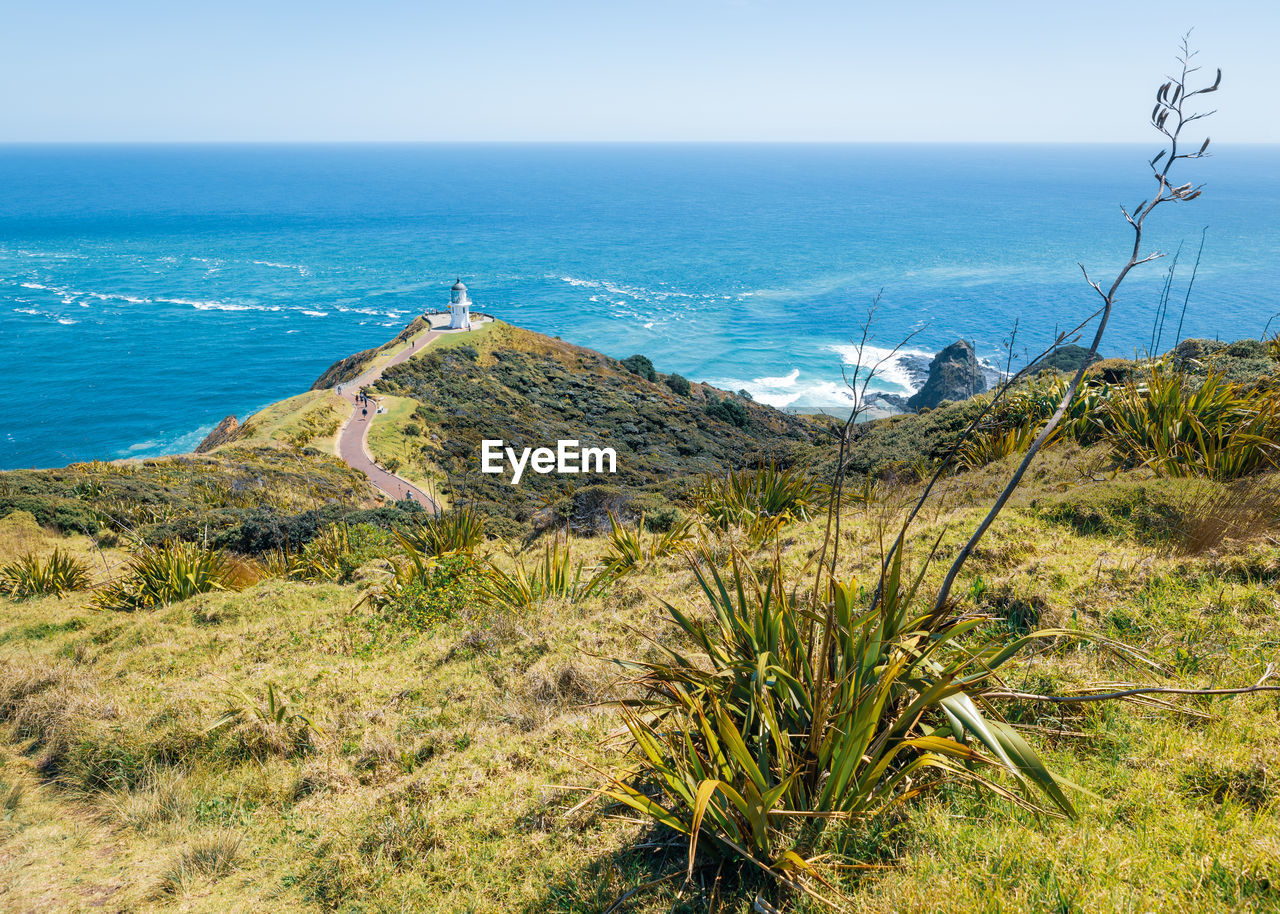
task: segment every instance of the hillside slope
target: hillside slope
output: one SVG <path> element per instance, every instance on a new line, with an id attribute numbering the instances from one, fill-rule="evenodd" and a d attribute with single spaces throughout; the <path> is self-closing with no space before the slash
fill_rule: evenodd
<path id="1" fill-rule="evenodd" d="M 455 504 L 471 504 L 488 514 L 527 524 L 544 505 L 567 496 L 583 530 L 605 521 L 602 506 L 622 510 L 633 500 L 655 508 L 689 488 L 705 474 L 770 461 L 790 466 L 814 453 L 817 425 L 701 383 L 679 392 L 661 376 L 645 377 L 603 354 L 496 321 L 475 332 L 438 339 L 415 358 L 387 370 L 373 390 L 418 402 L 411 418 L 402 421 L 401 459 L 429 464 L 442 473 L 444 494 Z M 516 449 L 556 446 L 559 440 L 579 440 L 583 446 L 612 447 L 618 455 L 615 474 L 566 475 L 526 472 L 518 485 L 509 484 L 510 472 L 491 476 L 481 472 L 481 441 L 497 438 Z"/>

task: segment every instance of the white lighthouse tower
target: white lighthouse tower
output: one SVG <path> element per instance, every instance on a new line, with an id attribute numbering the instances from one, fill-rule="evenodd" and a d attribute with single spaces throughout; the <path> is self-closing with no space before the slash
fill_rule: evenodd
<path id="1" fill-rule="evenodd" d="M 465 284 L 459 278 L 452 287 L 450 295 L 450 304 L 449 308 L 450 316 L 450 329 L 462 329 L 467 330 L 471 329 L 470 310 L 470 301 Z"/>

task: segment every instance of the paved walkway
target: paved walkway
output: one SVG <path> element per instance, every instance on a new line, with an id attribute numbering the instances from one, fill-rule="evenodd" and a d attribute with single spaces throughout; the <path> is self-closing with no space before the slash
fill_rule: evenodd
<path id="1" fill-rule="evenodd" d="M 384 364 L 369 369 L 353 380 L 337 386 L 339 394 L 352 408 L 352 414 L 338 433 L 337 445 L 338 455 L 348 464 L 366 475 L 374 487 L 394 500 L 411 498 L 432 513 L 439 513 L 439 506 L 430 496 L 406 480 L 377 465 L 368 449 L 367 440 L 369 429 L 376 415 L 377 403 L 371 397 L 367 407 L 355 400 L 359 391 L 379 379 L 386 368 L 406 361 L 442 334 L 433 329 L 417 338 L 415 343 L 394 356 Z"/>

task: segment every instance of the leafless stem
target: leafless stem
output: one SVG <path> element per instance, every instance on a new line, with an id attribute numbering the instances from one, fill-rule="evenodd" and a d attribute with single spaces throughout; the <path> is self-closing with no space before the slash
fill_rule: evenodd
<path id="1" fill-rule="evenodd" d="M 1151 117 L 1152 125 L 1168 139 L 1167 148 L 1158 153 L 1149 163 L 1158 183 L 1156 195 L 1125 214 L 1135 234 L 1129 258 L 1106 291 L 1089 276 L 1085 267 L 1081 265 L 1086 281 L 1103 299 L 1102 314 L 1087 356 L 1073 377 L 1058 407 L 1026 453 L 994 504 L 964 545 L 950 567 L 936 596 L 933 612 L 940 613 L 946 605 L 956 579 L 969 556 L 1016 490 L 1033 460 L 1061 421 L 1081 384 L 1088 365 L 1095 359 L 1109 321 L 1120 286 L 1134 268 L 1162 256 L 1157 252 L 1142 254 L 1143 233 L 1146 220 L 1157 207 L 1167 202 L 1194 200 L 1201 192 L 1201 187 L 1189 183 L 1176 186 L 1170 181 L 1170 172 L 1176 160 L 1206 157 L 1209 140 L 1205 139 L 1196 153 L 1179 153 L 1179 144 L 1183 127 L 1208 114 L 1189 114 L 1183 109 L 1188 98 L 1218 90 L 1221 79 L 1221 69 L 1211 86 L 1187 92 L 1187 77 L 1196 70 L 1190 63 L 1195 54 L 1189 49 L 1189 33 L 1183 37 L 1180 57 L 1181 73 L 1159 87 Z"/>
<path id="2" fill-rule="evenodd" d="M 1266 692 L 1280 691 L 1280 685 L 1266 684 L 1274 675 L 1274 665 L 1269 664 L 1260 679 L 1253 685 L 1240 687 L 1211 689 L 1200 689 L 1165 687 L 1137 687 L 1115 691 L 1063 696 L 1007 691 L 996 691 L 984 693 L 983 697 L 987 699 L 1012 699 L 1041 701 L 1055 703 L 1081 703 L 1119 699 L 1137 696 L 1156 694 L 1201 696 L 1207 697 L 1239 695 Z"/>

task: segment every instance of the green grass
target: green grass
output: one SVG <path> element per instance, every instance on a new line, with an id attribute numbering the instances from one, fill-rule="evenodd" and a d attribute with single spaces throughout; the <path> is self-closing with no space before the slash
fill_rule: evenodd
<path id="1" fill-rule="evenodd" d="M 662 599 L 696 615 L 695 581 L 678 557 L 667 556 L 577 603 L 552 599 L 522 613 L 462 605 L 441 621 L 407 625 L 361 606 L 361 585 L 267 580 L 239 592 L 209 592 L 156 610 L 127 614 L 94 612 L 87 594 L 0 603 L 0 746 L 7 785 L 21 784 L 14 808 L 0 812 L 0 882 L 13 909 L 93 910 L 104 897 L 111 908 L 291 911 L 353 910 L 599 912 L 631 888 L 685 864 L 660 831 L 617 819 L 620 810 L 595 803 L 569 814 L 583 796 L 558 786 L 594 787 L 620 764 L 619 718 L 599 701 L 628 692 L 604 658 L 655 658 L 638 631 L 674 646 L 682 641 L 663 622 Z M 888 818 L 829 830 L 819 851 L 842 851 L 878 868 L 827 874 L 857 911 L 1280 910 L 1279 698 L 1257 696 L 1176 702 L 1196 715 L 1133 705 L 1068 708 L 1010 702 L 1004 708 L 1053 768 L 1099 797 L 1080 799 L 1077 821 L 1050 821 L 962 789 L 935 790 Z M 1081 531 L 1031 506 L 1073 484 L 1100 456 L 1067 444 L 1052 449 L 974 558 L 960 587 L 970 609 L 992 612 L 988 636 L 1032 618 L 1040 627 L 1080 627 L 1146 649 L 1169 670 L 1162 684 L 1215 685 L 1253 681 L 1280 639 L 1280 598 L 1265 568 L 1280 567 L 1280 549 L 1263 539 L 1196 556 L 1172 554 L 1132 535 L 1128 527 Z M 260 752 L 245 722 L 213 730 L 234 688 L 261 704 L 268 683 L 320 728 L 306 751 Z M 1074 646 L 1011 666 L 1005 680 L 1014 688 L 1067 690 L 1080 684 L 1142 676 L 1095 649 Z M 957 476 L 911 544 L 911 554 L 942 532 L 942 553 L 953 551 L 1002 478 L 1000 465 Z M 880 517 L 901 511 L 913 489 L 884 485 L 870 504 L 849 507 L 843 530 L 845 570 L 865 583 L 875 571 Z M 634 895 L 625 910 L 646 914 L 708 909 L 676 880 Z M 780 552 L 788 575 L 799 573 L 821 542 L 820 520 L 789 525 Z M 746 912 L 761 883 L 725 874 L 720 910 Z M 119 563 L 120 552 L 39 533 L 94 562 Z M 574 563 L 603 564 L 607 541 L 572 538 Z M 773 896 L 784 911 L 814 910 L 804 903 Z M 750 558 L 755 568 L 768 564 L 769 549 Z M 510 573 L 514 561 L 499 552 L 494 559 Z"/>
<path id="2" fill-rule="evenodd" d="M 318 434 L 308 442 L 309 446 L 336 457 L 336 430 L 349 414 L 350 408 L 332 390 L 313 390 L 272 404 L 245 420 L 239 435 L 232 444 L 223 447 L 246 447 L 270 445 L 286 445 L 302 433 L 309 417 L 322 429 L 327 428 L 336 419 L 338 423 L 332 432 Z"/>
<path id="3" fill-rule="evenodd" d="M 394 468 L 395 474 L 409 481 L 441 502 L 441 508 L 447 507 L 447 500 L 439 491 L 443 474 L 422 450 L 430 442 L 423 434 L 424 423 L 414 415 L 419 403 L 410 398 L 382 394 L 377 397 L 386 411 L 375 416 L 369 430 L 367 442 L 369 450 L 379 465 Z"/>

